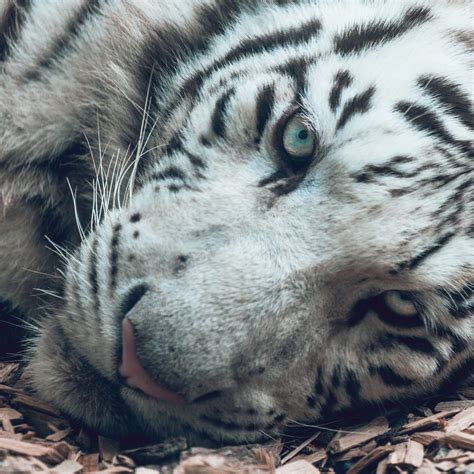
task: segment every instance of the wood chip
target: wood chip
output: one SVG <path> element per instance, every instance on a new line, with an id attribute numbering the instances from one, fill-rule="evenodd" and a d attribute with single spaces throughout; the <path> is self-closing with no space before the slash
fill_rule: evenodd
<path id="1" fill-rule="evenodd" d="M 451 433 L 446 435 L 442 442 L 454 448 L 462 448 L 472 450 L 474 450 L 474 435 L 461 432 L 456 433 Z"/>
<path id="2" fill-rule="evenodd" d="M 135 462 L 130 458 L 124 455 L 120 454 L 114 458 L 112 462 L 117 465 L 122 465 L 129 468 L 135 468 L 136 466 Z"/>
<path id="3" fill-rule="evenodd" d="M 0 449 L 9 452 L 37 458 L 45 462 L 58 463 L 66 459 L 70 453 L 70 450 L 68 446 L 64 444 L 60 444 L 50 447 L 7 438 L 0 438 Z"/>
<path id="4" fill-rule="evenodd" d="M 144 467 L 140 467 L 135 470 L 135 474 L 160 474 L 160 471 L 157 470 Z"/>
<path id="5" fill-rule="evenodd" d="M 318 474 L 321 472 L 311 464 L 303 460 L 292 462 L 286 465 L 281 467 L 276 470 L 276 474 Z"/>
<path id="6" fill-rule="evenodd" d="M 418 420 L 414 421 L 403 426 L 399 434 L 410 433 L 414 431 L 420 431 L 436 426 L 440 426 L 440 420 L 457 414 L 461 410 L 455 409 L 438 413 L 428 417 L 422 418 Z"/>
<path id="7" fill-rule="evenodd" d="M 11 421 L 16 421 L 21 420 L 23 419 L 23 415 L 18 411 L 12 408 L 7 407 L 4 407 L 0 408 L 0 420 L 7 419 Z"/>
<path id="8" fill-rule="evenodd" d="M 411 440 L 406 443 L 401 444 L 396 446 L 393 451 L 388 458 L 388 465 L 407 465 L 413 467 L 420 467 L 423 463 L 424 456 L 424 452 L 423 445 Z"/>
<path id="9" fill-rule="evenodd" d="M 425 446 L 428 446 L 433 443 L 442 439 L 446 435 L 444 431 L 427 431 L 425 432 L 414 433 L 410 436 L 412 440 L 416 441 Z"/>
<path id="10" fill-rule="evenodd" d="M 425 459 L 421 467 L 416 470 L 416 474 L 439 474 L 439 471 L 434 464 L 434 463 L 427 459 Z"/>
<path id="11" fill-rule="evenodd" d="M 58 442 L 63 440 L 72 433 L 72 430 L 73 429 L 69 428 L 65 430 L 59 430 L 52 434 L 47 436 L 45 439 L 52 442 Z"/>
<path id="12" fill-rule="evenodd" d="M 328 450 L 333 454 L 340 453 L 357 446 L 385 433 L 389 430 L 389 425 L 387 419 L 384 417 L 379 417 L 368 424 L 359 428 L 357 432 L 346 434 L 330 443 Z"/>
<path id="13" fill-rule="evenodd" d="M 474 406 L 474 400 L 455 400 L 451 401 L 443 402 L 438 403 L 435 407 L 435 412 L 439 412 L 459 409 L 460 410 Z"/>
<path id="14" fill-rule="evenodd" d="M 458 465 L 458 463 L 454 461 L 443 461 L 441 462 L 436 462 L 436 464 L 435 465 L 437 470 L 440 471 L 446 472 L 451 471 Z"/>
<path id="15" fill-rule="evenodd" d="M 80 464 L 83 466 L 83 472 L 86 473 L 94 473 L 98 471 L 99 469 L 99 453 L 93 453 L 95 454 L 90 454 L 82 456 L 79 459 Z"/>
<path id="16" fill-rule="evenodd" d="M 388 459 L 385 459 L 377 465 L 376 474 L 386 474 L 388 469 Z"/>
<path id="17" fill-rule="evenodd" d="M 445 433 L 451 433 L 463 430 L 470 427 L 474 422 L 474 407 L 465 409 L 456 415 L 450 420 L 448 422 L 444 428 Z"/>
<path id="18" fill-rule="evenodd" d="M 317 448 L 314 453 L 307 455 L 301 455 L 294 459 L 301 459 L 306 461 L 312 464 L 320 463 L 320 462 L 325 460 L 328 458 L 328 454 L 326 449 L 324 448 Z"/>
<path id="19" fill-rule="evenodd" d="M 423 445 L 410 439 L 407 443 L 406 453 L 404 461 L 404 464 L 415 467 L 421 467 L 424 459 L 424 450 Z"/>
<path id="20" fill-rule="evenodd" d="M 310 444 L 318 437 L 320 436 L 320 432 L 316 432 L 315 434 L 302 443 L 289 453 L 281 460 L 281 464 L 283 465 L 293 458 L 305 448 Z"/>
<path id="21" fill-rule="evenodd" d="M 9 418 L 4 418 L 1 420 L 3 429 L 6 432 L 13 434 L 15 433 L 15 430 Z"/>
<path id="22" fill-rule="evenodd" d="M 49 471 L 53 474 L 79 474 L 83 472 L 83 466 L 78 462 L 70 460 L 66 460 L 61 463 L 54 468 Z"/>
<path id="23" fill-rule="evenodd" d="M 388 454 L 392 452 L 394 448 L 391 446 L 380 446 L 373 450 L 368 454 L 361 459 L 350 468 L 347 474 L 357 474 L 365 472 L 371 465 L 387 456 Z"/>

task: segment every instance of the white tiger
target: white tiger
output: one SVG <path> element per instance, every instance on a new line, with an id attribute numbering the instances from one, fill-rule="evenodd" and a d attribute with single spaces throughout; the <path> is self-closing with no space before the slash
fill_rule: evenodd
<path id="1" fill-rule="evenodd" d="M 320 420 L 355 407 L 370 407 L 442 391 L 471 378 L 473 370 L 473 252 L 472 69 L 472 11 L 468 5 L 412 0 L 202 0 L 1 0 L 0 5 L 0 297 L 9 314 L 24 314 L 38 329 L 32 343 L 28 371 L 39 396 L 86 425 L 117 436 L 141 431 L 153 437 L 183 433 L 193 440 L 215 442 L 256 441 L 294 423 Z M 49 298 L 34 297 L 39 286 Z"/>

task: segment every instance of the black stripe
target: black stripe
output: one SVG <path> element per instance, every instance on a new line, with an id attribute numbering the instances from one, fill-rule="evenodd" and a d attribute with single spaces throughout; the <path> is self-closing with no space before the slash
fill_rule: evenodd
<path id="1" fill-rule="evenodd" d="M 317 395 L 323 395 L 325 391 L 325 387 L 323 383 L 322 375 L 322 371 L 321 367 L 318 367 L 316 371 L 315 381 L 314 386 L 314 393 Z"/>
<path id="2" fill-rule="evenodd" d="M 169 167 L 161 171 L 153 173 L 151 176 L 151 179 L 161 181 L 159 180 L 174 179 L 178 179 L 183 181 L 186 180 L 186 174 L 180 169 L 175 166 L 169 166 Z"/>
<path id="3" fill-rule="evenodd" d="M 297 189 L 301 182 L 305 179 L 306 175 L 304 174 L 297 174 L 299 175 L 292 176 L 287 179 L 282 183 L 278 184 L 271 188 L 271 190 L 275 196 L 280 197 L 287 195 Z"/>
<path id="4" fill-rule="evenodd" d="M 212 129 L 215 134 L 220 137 L 225 137 L 226 127 L 225 122 L 227 106 L 235 93 L 235 89 L 231 88 L 222 95 L 216 102 L 214 110 L 212 114 L 211 123 Z"/>
<path id="5" fill-rule="evenodd" d="M 258 184 L 259 187 L 264 187 L 270 184 L 276 183 L 277 182 L 285 178 L 288 178 L 288 173 L 285 169 L 281 168 L 266 178 L 262 179 Z"/>
<path id="6" fill-rule="evenodd" d="M 21 34 L 22 29 L 25 23 L 28 12 L 31 6 L 31 0 L 6 0 L 8 5 L 5 9 L 2 17 L 0 17 L 0 62 L 5 61 L 11 53 L 11 48 L 14 43 L 17 42 Z"/>
<path id="7" fill-rule="evenodd" d="M 472 300 L 474 297 L 474 282 L 472 282 L 455 292 L 447 291 L 441 295 L 446 299 L 446 293 L 448 296 L 447 301 L 449 305 L 449 309 L 450 313 L 454 318 L 458 319 L 462 319 L 474 316 L 474 303 Z"/>
<path id="8" fill-rule="evenodd" d="M 94 307 L 95 312 L 98 313 L 100 306 L 100 301 L 98 295 L 99 290 L 98 279 L 97 267 L 98 261 L 98 254 L 97 256 L 99 239 L 97 234 L 95 234 L 90 254 L 89 275 L 89 281 L 91 285 Z"/>
<path id="9" fill-rule="evenodd" d="M 432 18 L 430 10 L 425 7 L 412 7 L 396 22 L 374 21 L 366 25 L 357 25 L 352 27 L 337 35 L 334 41 L 335 47 L 335 52 L 344 55 L 361 52 L 370 48 L 373 48 L 396 39 L 417 26 L 421 25 L 428 21 Z"/>
<path id="10" fill-rule="evenodd" d="M 382 177 L 408 178 L 412 178 L 417 176 L 425 169 L 430 169 L 431 166 L 427 167 L 419 168 L 412 171 L 402 171 L 395 168 L 389 165 L 365 165 L 361 172 L 358 172 L 351 175 L 357 180 L 355 181 L 366 183 L 373 182 L 377 176 Z"/>
<path id="11" fill-rule="evenodd" d="M 361 394 L 360 396 L 361 388 L 361 384 L 359 379 L 356 374 L 352 369 L 348 369 L 345 378 L 345 389 L 353 404 L 359 404 L 361 400 Z"/>
<path id="12" fill-rule="evenodd" d="M 50 47 L 38 60 L 34 68 L 27 72 L 24 77 L 28 80 L 35 80 L 40 78 L 42 73 L 42 69 L 49 69 L 57 60 L 66 55 L 66 52 L 72 48 L 72 46 L 78 37 L 82 28 L 93 16 L 99 12 L 101 4 L 103 0 L 84 0 L 84 2 L 76 13 L 67 23 L 62 33 L 53 40 Z"/>
<path id="13" fill-rule="evenodd" d="M 459 148 L 463 153 L 471 153 L 471 144 L 467 141 L 463 141 L 455 140 L 452 136 L 446 129 L 436 114 L 424 106 L 411 102 L 401 101 L 395 105 L 395 110 L 403 115 L 405 119 L 417 129 L 430 135 L 436 138 L 445 144 Z"/>
<path id="14" fill-rule="evenodd" d="M 276 66 L 273 70 L 281 74 L 287 75 L 295 81 L 296 87 L 296 92 L 297 96 L 294 102 L 301 102 L 301 98 L 306 90 L 307 82 L 307 71 L 310 66 L 316 64 L 316 58 L 300 57 L 295 57 L 283 64 Z"/>
<path id="15" fill-rule="evenodd" d="M 330 93 L 329 100 L 329 104 L 330 108 L 334 113 L 340 104 L 341 97 L 343 90 L 350 86 L 354 80 L 350 74 L 346 69 L 345 71 L 340 71 L 336 74 L 335 79 L 335 83 Z"/>
<path id="16" fill-rule="evenodd" d="M 256 132 L 255 143 L 259 144 L 267 124 L 271 117 L 274 104 L 275 96 L 274 85 L 266 85 L 259 93 L 257 98 L 256 107 Z"/>
<path id="17" fill-rule="evenodd" d="M 334 412 L 336 408 L 337 402 L 338 401 L 336 395 L 332 390 L 328 390 L 328 392 L 326 396 L 320 409 L 320 414 L 326 418 L 329 418 Z"/>
<path id="18" fill-rule="evenodd" d="M 333 387 L 337 387 L 340 385 L 341 381 L 341 371 L 339 366 L 336 366 L 333 371 L 331 379 L 331 382 Z"/>
<path id="19" fill-rule="evenodd" d="M 423 76 L 418 79 L 418 85 L 426 91 L 430 95 L 436 99 L 442 105 L 443 105 L 448 113 L 456 117 L 466 126 L 470 128 L 474 128 L 474 118 L 472 110 L 472 104 L 468 95 L 462 91 L 459 85 L 453 83 L 444 77 L 436 76 Z"/>
<path id="20" fill-rule="evenodd" d="M 186 155 L 193 166 L 198 169 L 203 170 L 207 169 L 207 165 L 203 159 L 185 149 L 183 149 L 183 151 Z"/>
<path id="21" fill-rule="evenodd" d="M 308 395 L 306 399 L 307 403 L 307 405 L 311 408 L 315 408 L 317 403 L 317 400 L 315 396 L 313 395 Z"/>
<path id="22" fill-rule="evenodd" d="M 388 366 L 384 365 L 385 366 L 370 367 L 370 372 L 379 376 L 386 385 L 394 386 L 399 387 L 406 387 L 412 385 L 414 381 L 395 372 L 394 369 Z"/>
<path id="23" fill-rule="evenodd" d="M 71 275 L 73 276 L 69 280 L 71 285 L 70 290 L 73 295 L 67 295 L 68 302 L 71 298 L 75 303 L 74 314 L 78 319 L 84 317 L 86 313 L 83 304 L 81 296 L 81 281 L 78 273 L 72 271 Z M 77 254 L 79 257 L 79 261 L 82 261 L 81 254 L 83 247 L 79 247 Z"/>
<path id="24" fill-rule="evenodd" d="M 427 339 L 425 338 L 414 336 L 405 336 L 393 334 L 387 334 L 382 336 L 380 340 L 380 344 L 385 348 L 390 347 L 406 346 L 409 350 L 420 353 L 425 354 L 432 355 L 436 353 L 436 350 L 432 343 Z"/>
<path id="25" fill-rule="evenodd" d="M 122 228 L 122 224 L 116 224 L 113 229 L 113 233 L 111 241 L 111 248 L 110 271 L 110 285 L 111 293 L 113 293 L 116 287 L 117 282 L 118 270 L 119 247 L 120 241 L 120 237 Z"/>
<path id="26" fill-rule="evenodd" d="M 469 357 L 464 361 L 456 368 L 452 371 L 442 383 L 439 388 L 439 392 L 444 393 L 450 393 L 452 394 L 455 389 L 459 387 L 465 382 L 472 378 L 474 373 L 474 357 Z"/>
<path id="27" fill-rule="evenodd" d="M 394 269 L 389 273 L 396 274 L 406 270 L 413 270 L 421 264 L 428 258 L 440 250 L 442 250 L 444 246 L 448 244 L 451 239 L 457 235 L 454 233 L 448 233 L 436 241 L 433 245 L 429 247 L 419 254 L 412 259 L 402 262 Z"/>
<path id="28" fill-rule="evenodd" d="M 350 119 L 356 115 L 366 113 L 370 109 L 371 105 L 371 100 L 375 92 L 375 88 L 376 87 L 372 86 L 364 92 L 355 96 L 346 103 L 339 119 L 337 123 L 336 129 L 339 130 L 345 126 Z"/>
<path id="29" fill-rule="evenodd" d="M 229 51 L 222 57 L 198 73 L 201 80 L 223 67 L 236 62 L 246 57 L 271 51 L 278 47 L 296 46 L 302 43 L 315 39 L 319 35 L 321 28 L 321 22 L 317 19 L 313 19 L 300 26 L 276 31 L 241 41 L 237 46 Z M 197 80 L 195 77 L 190 80 Z"/>

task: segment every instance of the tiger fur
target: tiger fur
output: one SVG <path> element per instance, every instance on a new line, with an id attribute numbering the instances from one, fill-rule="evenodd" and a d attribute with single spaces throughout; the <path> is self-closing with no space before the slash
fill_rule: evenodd
<path id="1" fill-rule="evenodd" d="M 33 333 L 28 353 L 28 373 L 39 396 L 82 423 L 109 435 L 141 432 L 155 438 L 182 433 L 193 440 L 213 442 L 253 442 L 282 431 L 287 425 L 318 422 L 346 409 L 376 406 L 436 393 L 472 379 L 474 348 L 473 307 L 474 227 L 472 135 L 472 13 L 469 3 L 363 0 L 0 0 L 0 305 L 25 319 Z M 11 336 L 5 324 L 0 341 L 5 345 Z"/>

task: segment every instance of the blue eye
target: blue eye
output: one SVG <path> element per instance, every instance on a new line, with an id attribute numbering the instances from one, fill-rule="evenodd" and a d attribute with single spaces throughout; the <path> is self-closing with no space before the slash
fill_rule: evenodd
<path id="1" fill-rule="evenodd" d="M 289 120 L 286 125 L 283 134 L 283 146 L 286 152 L 290 157 L 298 159 L 304 159 L 312 156 L 315 150 L 317 141 L 315 133 L 308 127 L 301 117 L 295 116 Z"/>

